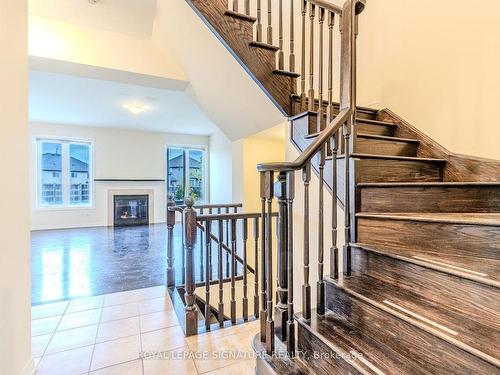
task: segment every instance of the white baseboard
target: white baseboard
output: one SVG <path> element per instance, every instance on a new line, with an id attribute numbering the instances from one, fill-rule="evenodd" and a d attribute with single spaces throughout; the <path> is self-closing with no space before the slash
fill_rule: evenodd
<path id="1" fill-rule="evenodd" d="M 33 358 L 30 358 L 29 362 L 26 364 L 20 374 L 21 375 L 35 375 L 36 373 L 36 369 L 35 367 Z"/>

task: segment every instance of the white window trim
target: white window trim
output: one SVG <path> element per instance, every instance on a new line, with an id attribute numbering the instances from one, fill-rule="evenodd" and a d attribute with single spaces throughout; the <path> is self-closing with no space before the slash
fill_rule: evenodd
<path id="1" fill-rule="evenodd" d="M 35 186 L 34 191 L 34 210 L 39 211 L 59 211 L 82 210 L 88 210 L 95 209 L 95 195 L 94 172 L 94 140 L 87 138 L 67 137 L 43 135 L 37 135 L 33 137 L 35 165 L 34 172 L 34 182 Z M 69 158 L 62 158 L 62 169 L 61 174 L 62 182 L 63 204 L 55 206 L 45 206 L 41 204 L 41 169 L 40 146 L 41 142 L 63 143 L 63 147 L 68 149 L 69 156 L 69 144 L 73 143 L 80 144 L 86 144 L 90 147 L 89 154 L 89 187 L 90 203 L 85 205 L 72 205 L 69 203 L 70 199 L 70 174 L 68 166 Z"/>
<path id="2" fill-rule="evenodd" d="M 203 168 L 203 186 L 204 196 L 203 203 L 208 205 L 210 201 L 209 182 L 209 175 L 210 177 L 209 168 L 209 150 L 208 145 L 198 144 L 184 144 L 166 143 L 164 151 L 164 175 L 166 194 L 168 193 L 168 162 L 167 158 L 168 152 L 168 148 L 191 149 L 204 151 Z"/>

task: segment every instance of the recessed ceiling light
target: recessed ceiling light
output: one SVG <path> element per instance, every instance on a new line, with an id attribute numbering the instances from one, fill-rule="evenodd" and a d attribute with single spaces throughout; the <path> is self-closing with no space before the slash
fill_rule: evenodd
<path id="1" fill-rule="evenodd" d="M 142 113 L 151 109 L 149 106 L 140 104 L 127 104 L 123 105 L 123 107 L 133 114 L 136 115 L 138 115 Z"/>
<path id="2" fill-rule="evenodd" d="M 99 0 L 88 0 L 90 4 L 94 5 L 98 3 Z"/>

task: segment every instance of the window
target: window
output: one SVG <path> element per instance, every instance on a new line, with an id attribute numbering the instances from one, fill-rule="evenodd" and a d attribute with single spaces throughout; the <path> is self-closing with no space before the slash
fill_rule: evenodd
<path id="1" fill-rule="evenodd" d="M 205 150 L 197 148 L 168 147 L 167 152 L 167 182 L 168 192 L 174 194 L 174 199 L 177 204 L 182 204 L 185 196 L 192 196 L 197 202 L 203 202 L 205 198 Z"/>
<path id="2" fill-rule="evenodd" d="M 91 189 L 92 191 L 91 178 L 92 172 L 91 143 L 63 140 L 49 140 L 37 139 L 38 151 L 37 155 L 38 161 L 38 207 L 75 207 L 80 206 L 87 207 L 92 205 Z"/>

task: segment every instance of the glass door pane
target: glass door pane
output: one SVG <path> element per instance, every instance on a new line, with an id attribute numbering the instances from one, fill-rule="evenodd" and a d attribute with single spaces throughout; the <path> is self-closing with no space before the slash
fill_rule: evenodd
<path id="1" fill-rule="evenodd" d="M 204 183 L 204 178 L 203 180 L 204 173 L 203 169 L 204 163 L 204 150 L 188 149 L 189 157 L 189 194 L 198 202 L 202 202 L 204 199 L 204 193 L 203 189 Z"/>
<path id="2" fill-rule="evenodd" d="M 90 171 L 89 167 L 90 161 L 90 149 L 89 145 L 83 144 L 69 144 L 69 155 L 70 159 L 69 163 L 70 169 L 70 205 L 90 205 Z"/>
<path id="3" fill-rule="evenodd" d="M 175 148 L 168 148 L 167 153 L 167 182 L 168 192 L 173 194 L 175 202 L 179 205 L 183 204 L 184 199 L 185 195 L 184 185 L 185 175 L 185 158 L 183 149 Z"/>
<path id="4" fill-rule="evenodd" d="M 62 188 L 62 144 L 53 142 L 41 142 L 39 147 L 40 179 L 40 202 L 41 206 L 57 206 L 62 205 L 63 201 Z"/>

